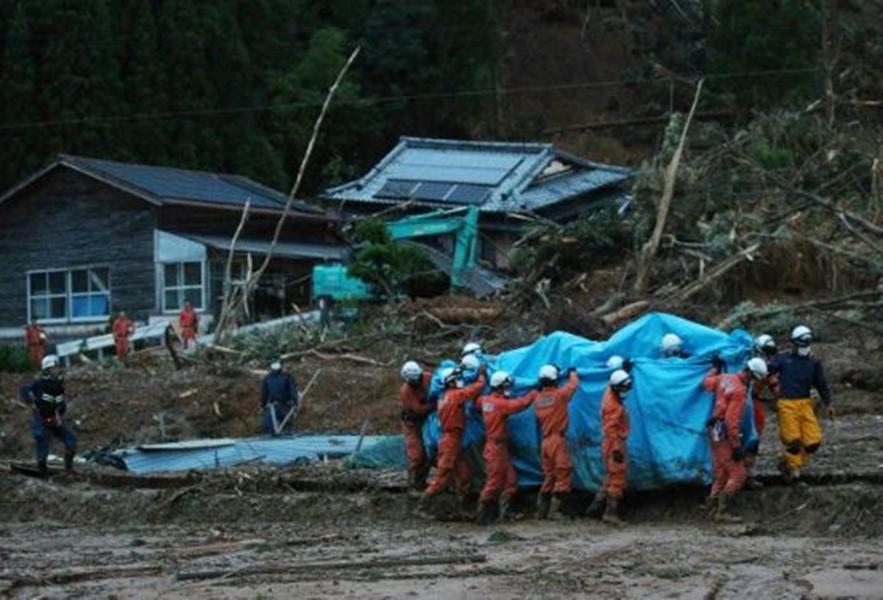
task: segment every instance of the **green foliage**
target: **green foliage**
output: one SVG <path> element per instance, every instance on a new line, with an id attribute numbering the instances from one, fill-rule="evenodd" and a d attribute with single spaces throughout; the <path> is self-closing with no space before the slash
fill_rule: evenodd
<path id="1" fill-rule="evenodd" d="M 540 274 L 560 281 L 566 275 L 590 272 L 594 268 L 606 264 L 632 247 L 633 239 L 629 226 L 617 213 L 614 207 L 599 210 L 583 218 L 573 221 L 561 228 L 551 229 L 543 226 L 532 233 L 531 243 L 523 243 L 513 251 L 510 260 L 511 267 L 522 276 Z"/>
<path id="2" fill-rule="evenodd" d="M 818 67 L 817 57 L 821 43 L 821 0 L 706 0 L 704 12 L 708 16 L 707 35 L 711 72 L 734 74 L 721 79 L 714 79 L 708 82 L 715 89 L 733 94 L 740 103 L 747 107 L 781 105 L 783 101 L 800 101 L 819 95 L 819 73 L 812 70 Z M 748 75 L 760 71 L 776 71 L 777 75 L 759 77 Z"/>
<path id="3" fill-rule="evenodd" d="M 24 348 L 18 346 L 0 345 L 0 372 L 23 373 L 32 370 L 32 367 L 27 352 Z"/>
<path id="4" fill-rule="evenodd" d="M 492 14 L 486 0 L 392 0 L 379 3 L 366 0 L 217 0 L 209 3 L 178 0 L 115 2 L 108 0 L 1 0 L 0 5 L 0 125 L 15 143 L 0 146 L 0 189 L 32 173 L 61 152 L 195 168 L 239 172 L 281 189 L 290 187 L 327 88 L 352 50 L 360 44 L 363 52 L 339 90 L 323 128 L 303 190 L 306 195 L 323 183 L 347 179 L 369 167 L 401 132 L 466 135 L 489 107 L 473 98 L 425 101 L 405 98 L 375 102 L 372 97 L 404 96 L 488 87 L 488 74 L 495 60 Z"/>
<path id="5" fill-rule="evenodd" d="M 386 243 L 369 243 L 367 247 L 359 251 L 354 261 L 349 267 L 349 273 L 374 286 L 386 296 L 396 296 L 403 294 L 414 296 L 438 291 L 445 284 L 445 278 L 418 248 L 390 240 Z"/>
<path id="6" fill-rule="evenodd" d="M 372 218 L 359 220 L 355 227 L 355 236 L 358 241 L 379 244 L 388 244 L 391 240 L 388 229 L 382 219 Z"/>

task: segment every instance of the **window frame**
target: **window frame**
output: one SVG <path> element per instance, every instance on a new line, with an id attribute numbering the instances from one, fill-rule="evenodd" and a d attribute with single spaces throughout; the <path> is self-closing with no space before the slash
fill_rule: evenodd
<path id="1" fill-rule="evenodd" d="M 164 314 L 178 314 L 183 307 L 183 303 L 186 299 L 185 293 L 188 290 L 200 289 L 200 306 L 192 306 L 197 313 L 205 311 L 206 301 L 206 293 L 207 261 L 203 260 L 199 261 L 192 261 L 165 262 L 159 263 L 160 269 L 160 294 L 161 312 Z M 185 283 L 185 264 L 195 264 L 199 265 L 200 271 L 200 281 L 199 285 L 189 285 Z M 174 265 L 176 268 L 176 274 L 179 284 L 174 286 L 166 286 L 166 266 Z M 178 308 L 168 308 L 166 302 L 166 295 L 169 290 L 174 290 L 178 291 Z"/>
<path id="2" fill-rule="evenodd" d="M 106 264 L 90 264 L 64 268 L 28 269 L 25 274 L 26 280 L 26 298 L 28 323 L 37 317 L 40 323 L 51 324 L 82 323 L 97 323 L 107 321 L 113 311 L 112 304 L 113 300 L 111 267 Z M 107 314 L 99 316 L 92 316 L 74 317 L 72 313 L 73 303 L 73 297 L 96 295 L 100 292 L 73 292 L 72 272 L 77 271 L 90 271 L 104 268 L 107 272 Z M 60 318 L 40 318 L 33 315 L 32 301 L 36 298 L 48 299 L 65 298 L 65 316 Z M 48 278 L 51 273 L 64 273 L 65 293 L 50 293 L 49 288 Z M 46 293 L 34 294 L 31 284 L 31 276 L 40 274 L 45 275 L 47 279 Z M 89 287 L 91 290 L 91 279 L 89 279 Z"/>

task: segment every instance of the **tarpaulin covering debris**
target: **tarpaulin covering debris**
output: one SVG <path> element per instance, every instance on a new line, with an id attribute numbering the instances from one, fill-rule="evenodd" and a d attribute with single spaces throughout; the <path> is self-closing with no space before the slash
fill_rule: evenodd
<path id="1" fill-rule="evenodd" d="M 198 470 L 224 468 L 250 463 L 280 465 L 302 464 L 324 459 L 343 458 L 353 453 L 359 444 L 360 435 L 325 436 L 321 435 L 297 435 L 284 437 L 261 437 L 237 439 L 207 440 L 194 440 L 180 443 L 156 444 L 117 451 L 115 455 L 124 465 L 127 470 L 137 474 L 143 474 L 167 471 Z M 365 436 L 361 441 L 361 448 L 367 449 L 386 436 Z"/>
<path id="2" fill-rule="evenodd" d="M 729 334 L 671 315 L 657 313 L 648 315 L 623 328 L 606 341 L 594 342 L 568 333 L 558 332 L 546 336 L 529 346 L 486 358 L 489 373 L 502 368 L 516 377 L 516 395 L 528 392 L 527 386 L 535 384 L 539 367 L 550 362 L 564 368 L 577 367 L 581 384 L 570 404 L 567 440 L 574 466 L 574 485 L 579 488 L 597 490 L 606 475 L 601 459 L 600 401 L 610 373 L 605 361 L 614 354 L 633 359 L 634 388 L 625 401 L 631 422 L 631 434 L 628 441 L 628 478 L 630 486 L 637 489 L 650 489 L 681 482 L 710 482 L 712 472 L 709 448 L 705 426 L 713 405 L 713 395 L 702 388 L 702 381 L 710 366 L 710 358 L 717 353 L 726 361 L 728 372 L 735 372 L 743 366 L 753 340 L 747 332 L 737 331 Z M 512 452 L 521 488 L 541 484 L 539 458 L 539 430 L 532 407 L 509 418 Z M 477 465 L 484 433 L 480 414 L 470 405 L 464 442 L 471 465 Z M 683 339 L 690 358 L 662 358 L 659 349 L 661 337 L 671 331 Z M 433 413 L 424 426 L 424 441 L 428 454 L 435 456 L 440 431 L 437 416 Z M 749 405 L 743 421 L 743 444 L 756 441 Z"/>

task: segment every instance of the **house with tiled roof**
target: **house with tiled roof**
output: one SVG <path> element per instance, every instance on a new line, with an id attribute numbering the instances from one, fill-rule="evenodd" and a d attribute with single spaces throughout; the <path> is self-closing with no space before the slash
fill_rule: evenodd
<path id="1" fill-rule="evenodd" d="M 0 196 L 0 337 L 20 337 L 24 323 L 36 318 L 55 337 L 90 335 L 103 329 L 111 316 L 122 309 L 138 321 L 176 314 L 186 300 L 210 321 L 224 292 L 224 270 L 232 239 L 247 201 L 250 207 L 249 217 L 237 242 L 233 265 L 233 280 L 244 277 L 249 259 L 256 263 L 267 254 L 275 225 L 285 206 L 286 195 L 243 176 L 61 155 L 55 161 Z M 314 263 L 345 259 L 346 249 L 335 232 L 337 219 L 318 207 L 297 200 L 291 207 L 268 270 L 250 303 L 250 318 L 274 317 L 290 313 L 294 304 L 304 306 L 310 303 L 310 275 Z"/>
<path id="2" fill-rule="evenodd" d="M 583 216 L 602 206 L 626 207 L 630 198 L 628 185 L 631 169 L 591 161 L 544 143 L 489 142 L 402 137 L 397 145 L 362 178 L 325 190 L 321 197 L 345 215 L 358 216 L 382 212 L 389 218 L 395 218 L 405 212 L 476 205 L 480 211 L 481 255 L 489 264 L 503 263 L 505 251 L 531 218 L 548 219 L 563 223 Z"/>

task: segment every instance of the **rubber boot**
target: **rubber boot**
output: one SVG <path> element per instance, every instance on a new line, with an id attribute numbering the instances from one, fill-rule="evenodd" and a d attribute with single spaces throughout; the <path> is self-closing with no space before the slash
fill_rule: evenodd
<path id="1" fill-rule="evenodd" d="M 41 478 L 48 478 L 49 474 L 47 462 L 46 460 L 39 460 L 37 463 L 38 473 Z"/>
<path id="2" fill-rule="evenodd" d="M 554 520 L 559 520 L 563 519 L 565 515 L 561 512 L 562 502 L 562 495 L 558 494 L 554 494 L 551 500 L 549 514 L 549 519 Z"/>
<path id="3" fill-rule="evenodd" d="M 428 511 L 429 502 L 430 504 L 429 496 L 424 492 L 420 494 L 417 506 L 414 512 L 414 515 L 425 519 L 433 519 L 436 517 Z"/>
<path id="4" fill-rule="evenodd" d="M 750 490 L 758 490 L 764 487 L 763 483 L 757 480 L 754 476 L 747 478 L 744 488 Z"/>
<path id="5" fill-rule="evenodd" d="M 601 519 L 605 510 L 606 504 L 606 495 L 603 491 L 596 494 L 587 510 L 587 516 L 596 519 Z"/>
<path id="6" fill-rule="evenodd" d="M 466 495 L 459 495 L 459 510 L 461 519 L 466 520 L 471 520 L 475 518 L 475 514 L 469 509 L 469 504 L 468 499 Z"/>
<path id="7" fill-rule="evenodd" d="M 704 510 L 709 517 L 714 517 L 717 510 L 718 502 L 719 495 L 710 495 L 705 498 L 704 504 Z"/>
<path id="8" fill-rule="evenodd" d="M 422 494 L 424 488 L 419 487 L 418 482 L 418 472 L 415 470 L 409 470 L 408 475 L 408 486 L 409 488 L 408 493 L 409 497 L 416 498 L 420 498 Z"/>
<path id="9" fill-rule="evenodd" d="M 538 495 L 537 504 L 537 518 L 541 520 L 548 519 L 551 505 L 552 494 L 548 493 L 541 493 Z"/>
<path id="10" fill-rule="evenodd" d="M 511 497 L 505 494 L 500 497 L 498 508 L 498 521 L 502 522 L 506 520 L 511 503 Z"/>
<path id="11" fill-rule="evenodd" d="M 493 501 L 480 501 L 477 512 L 476 521 L 478 525 L 483 526 L 491 524 L 492 520 Z"/>
<path id="12" fill-rule="evenodd" d="M 626 523 L 620 518 L 619 511 L 620 503 L 621 499 L 619 497 L 611 496 L 607 498 L 606 509 L 602 517 L 602 521 L 605 523 L 616 526 L 624 526 Z"/>
<path id="13" fill-rule="evenodd" d="M 74 458 L 76 451 L 75 449 L 65 450 L 64 459 L 64 467 L 66 471 L 71 472 L 74 470 Z"/>
<path id="14" fill-rule="evenodd" d="M 718 498 L 717 510 L 714 517 L 715 521 L 721 523 L 741 523 L 742 519 L 735 515 L 731 514 L 728 510 L 727 506 L 731 497 L 724 493 L 721 493 Z"/>

